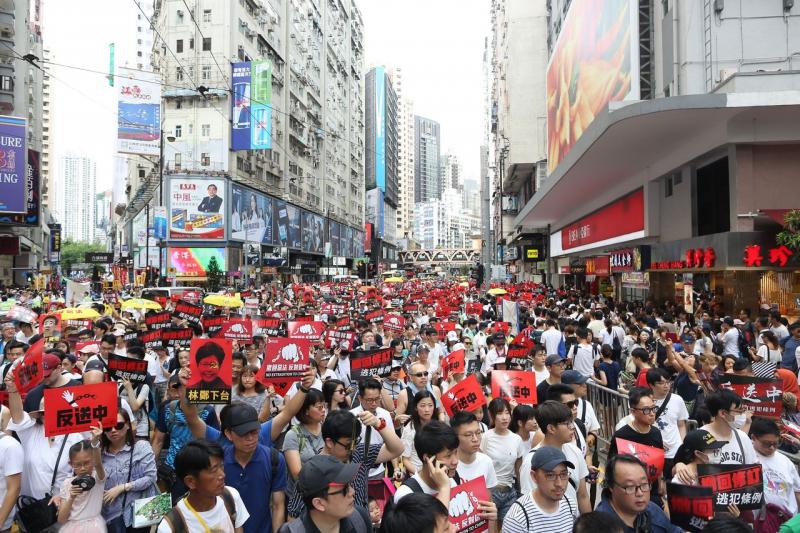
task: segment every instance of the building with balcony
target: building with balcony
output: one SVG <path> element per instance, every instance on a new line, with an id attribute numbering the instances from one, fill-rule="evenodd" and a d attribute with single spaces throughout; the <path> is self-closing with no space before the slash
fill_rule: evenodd
<path id="1" fill-rule="evenodd" d="M 414 204 L 414 166 L 415 148 L 413 101 L 406 91 L 402 68 L 392 68 L 391 75 L 393 86 L 397 95 L 398 106 L 397 120 L 398 128 L 398 145 L 397 149 L 398 159 L 398 181 L 397 224 L 396 235 L 399 248 L 409 249 L 410 240 L 413 232 Z"/>

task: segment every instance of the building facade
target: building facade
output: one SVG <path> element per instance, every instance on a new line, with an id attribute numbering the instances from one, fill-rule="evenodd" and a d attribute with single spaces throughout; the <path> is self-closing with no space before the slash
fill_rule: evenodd
<path id="1" fill-rule="evenodd" d="M 797 314 L 798 254 L 775 243 L 775 236 L 782 229 L 784 214 L 800 205 L 793 169 L 799 164 L 800 133 L 792 125 L 800 118 L 797 57 L 775 51 L 798 49 L 798 9 L 791 2 L 757 3 L 666 1 L 653 3 L 617 2 L 607 15 L 625 23 L 610 30 L 602 16 L 586 29 L 585 2 L 551 2 L 549 30 L 550 58 L 547 87 L 549 108 L 547 179 L 520 208 L 514 227 L 550 227 L 548 268 L 554 284 L 567 283 L 622 298 L 680 299 L 690 310 L 695 304 L 692 292 L 708 292 L 724 314 L 734 314 L 741 308 L 774 307 L 787 314 Z M 580 21 L 584 34 L 618 31 L 617 49 L 604 51 L 623 60 L 610 66 L 599 55 L 590 53 L 574 63 L 584 44 L 574 31 Z M 579 126 L 554 119 L 575 112 L 570 101 L 557 99 L 567 83 L 599 98 L 580 112 L 586 113 Z M 621 82 L 616 93 L 596 92 L 612 78 Z M 578 76 L 604 64 L 604 79 Z"/>
<path id="2" fill-rule="evenodd" d="M 396 234 L 399 247 L 407 249 L 413 233 L 414 203 L 415 182 L 414 177 L 415 143 L 413 101 L 406 92 L 402 68 L 393 68 L 391 75 L 398 102 L 398 114 L 397 118 L 398 130 L 397 154 L 398 160 L 398 182 L 397 225 Z"/>
<path id="3" fill-rule="evenodd" d="M 60 181 L 64 188 L 62 198 L 63 202 L 60 208 L 61 215 L 59 219 L 62 224 L 64 240 L 70 240 L 78 242 L 94 242 L 97 222 L 96 215 L 96 163 L 88 157 L 72 154 L 60 157 L 59 164 Z"/>
<path id="4" fill-rule="evenodd" d="M 419 116 L 414 116 L 415 149 L 414 162 L 414 198 L 415 204 L 433 199 L 438 199 L 441 193 L 440 176 L 441 171 L 440 166 L 441 145 L 440 126 L 438 122 Z"/>

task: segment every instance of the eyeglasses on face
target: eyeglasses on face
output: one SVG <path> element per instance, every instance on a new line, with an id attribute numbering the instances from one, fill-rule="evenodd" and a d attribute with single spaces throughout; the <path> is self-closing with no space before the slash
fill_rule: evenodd
<path id="1" fill-rule="evenodd" d="M 544 476 L 547 481 L 554 481 L 557 479 L 561 481 L 566 481 L 569 477 L 569 472 L 567 471 L 557 473 L 555 472 L 545 472 Z"/>
<path id="2" fill-rule="evenodd" d="M 423 371 L 425 372 L 420 372 L 412 374 L 415 377 L 419 377 L 417 378 L 423 377 L 427 377 L 429 376 L 429 372 L 427 371 Z"/>
<path id="3" fill-rule="evenodd" d="M 638 485 L 630 485 L 626 486 L 614 485 L 621 490 L 626 494 L 631 495 L 638 491 L 644 493 L 650 493 L 651 487 L 649 483 L 646 482 Z"/>
<path id="4" fill-rule="evenodd" d="M 565 402 L 562 402 L 563 404 L 571 409 L 576 408 L 578 404 L 578 400 L 576 399 L 574 400 L 569 401 Z"/>
<path id="5" fill-rule="evenodd" d="M 631 407 L 630 409 L 633 411 L 639 411 L 643 414 L 645 415 L 649 415 L 657 412 L 658 408 L 656 407 L 651 407 L 641 408 Z"/>
<path id="6" fill-rule="evenodd" d="M 560 422 L 556 425 L 564 425 L 571 428 L 574 427 L 574 423 L 571 419 L 567 421 Z"/>
<path id="7" fill-rule="evenodd" d="M 361 439 L 356 439 L 358 440 L 351 440 L 350 443 L 346 444 L 343 443 L 338 440 L 333 441 L 337 444 L 350 452 L 351 452 L 355 449 L 358 444 L 360 440 Z"/>
<path id="8" fill-rule="evenodd" d="M 375 404 L 377 404 L 380 400 L 380 396 L 373 398 L 362 397 L 361 400 L 362 403 Z"/>
<path id="9" fill-rule="evenodd" d="M 462 437 L 470 440 L 475 439 L 481 439 L 482 435 L 483 432 L 480 430 L 476 430 L 478 431 L 464 433 L 460 435 Z"/>
<path id="10" fill-rule="evenodd" d="M 331 492 L 331 491 L 328 492 L 328 496 L 333 496 L 338 495 L 347 496 L 347 495 L 351 490 L 351 485 L 349 484 L 345 484 L 341 490 L 335 491 Z M 333 486 L 337 486 L 339 485 L 335 485 Z"/>
<path id="11" fill-rule="evenodd" d="M 126 423 L 126 422 L 122 421 L 124 422 L 119 422 L 114 426 L 104 428 L 104 432 L 109 432 L 114 429 L 118 431 L 120 431 L 125 427 Z"/>
<path id="12" fill-rule="evenodd" d="M 759 439 L 757 439 L 760 444 L 764 447 L 768 449 L 775 448 L 777 449 L 779 445 L 779 441 L 778 440 L 772 441 L 766 441 Z"/>

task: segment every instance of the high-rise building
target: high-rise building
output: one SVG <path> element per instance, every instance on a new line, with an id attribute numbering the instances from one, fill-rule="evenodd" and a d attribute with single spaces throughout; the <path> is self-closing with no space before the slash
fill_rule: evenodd
<path id="1" fill-rule="evenodd" d="M 3 44 L 0 48 L 0 115 L 7 115 L 26 119 L 27 130 L 27 148 L 37 160 L 42 151 L 43 127 L 43 70 L 19 57 L 43 58 L 42 39 L 42 0 L 7 0 L 0 2 L 0 40 Z M 12 223 L 0 222 L 0 234 L 11 235 L 19 239 L 19 254 L 0 256 L 0 284 L 26 284 L 25 273 L 37 270 L 42 265 L 42 259 L 47 252 L 49 211 L 41 210 L 37 220 L 31 223 L 26 220 Z M 41 181 L 37 194 L 41 199 L 41 192 L 44 187 Z"/>
<path id="2" fill-rule="evenodd" d="M 398 190 L 397 213 L 397 228 L 396 233 L 399 246 L 407 248 L 413 232 L 414 202 L 414 166 L 415 148 L 413 102 L 405 89 L 403 72 L 401 68 L 393 68 L 391 75 L 398 102 Z"/>
<path id="3" fill-rule="evenodd" d="M 42 206 L 52 211 L 57 202 L 53 199 L 56 189 L 55 183 L 54 152 L 54 121 L 55 111 L 54 107 L 53 80 L 46 70 L 43 74 L 42 93 L 42 141 L 41 164 L 41 196 Z M 47 61 L 54 61 L 50 50 L 43 49 L 43 59 Z"/>
<path id="4" fill-rule="evenodd" d="M 414 164 L 414 198 L 415 204 L 433 199 L 439 199 L 441 194 L 440 175 L 441 171 L 440 166 L 440 126 L 438 122 L 419 116 L 414 116 L 415 147 Z"/>
<path id="5" fill-rule="evenodd" d="M 461 189 L 462 185 L 461 179 L 461 168 L 457 155 L 447 153 L 441 156 L 440 186 L 442 191 L 446 188 Z"/>
<path id="6" fill-rule="evenodd" d="M 84 242 L 94 242 L 96 223 L 96 163 L 88 157 L 72 154 L 68 154 L 59 158 L 59 165 L 60 181 L 64 187 L 60 209 L 63 234 L 63 239 Z"/>
<path id="7" fill-rule="evenodd" d="M 96 194 L 95 207 L 95 240 L 105 244 L 110 231 L 113 219 L 113 191 L 110 189 Z"/>
<path id="8" fill-rule="evenodd" d="M 447 189 L 444 199 L 432 199 L 415 204 L 414 231 L 414 238 L 424 250 L 445 249 L 472 248 L 472 238 L 480 233 L 480 219 L 473 215 L 453 209 L 454 205 L 460 204 L 460 194 L 454 189 Z"/>
<path id="9" fill-rule="evenodd" d="M 379 253 L 381 258 L 395 260 L 396 228 L 396 209 L 398 200 L 397 159 L 398 145 L 397 99 L 390 76 L 384 66 L 371 68 L 367 73 L 365 79 L 366 111 L 365 127 L 366 153 L 366 221 L 374 226 L 373 253 L 387 245 L 391 250 Z"/>

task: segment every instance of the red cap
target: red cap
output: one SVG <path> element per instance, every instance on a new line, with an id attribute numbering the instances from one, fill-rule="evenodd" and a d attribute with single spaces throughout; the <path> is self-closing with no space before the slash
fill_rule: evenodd
<path id="1" fill-rule="evenodd" d="M 61 359 L 55 354 L 50 353 L 48 354 L 44 354 L 42 358 L 43 376 L 47 377 L 55 370 L 61 367 Z"/>

